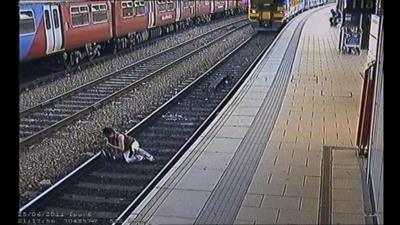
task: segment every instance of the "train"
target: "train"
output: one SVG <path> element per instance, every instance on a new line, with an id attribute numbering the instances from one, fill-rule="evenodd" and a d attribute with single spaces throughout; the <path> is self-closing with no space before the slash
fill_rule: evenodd
<path id="1" fill-rule="evenodd" d="M 326 0 L 249 0 L 248 7 L 248 18 L 251 22 L 254 29 L 258 31 L 277 31 L 281 29 L 288 21 L 300 13 L 311 8 L 323 5 L 328 1 Z"/>
<path id="2" fill-rule="evenodd" d="M 111 48 L 115 51 L 128 48 L 154 37 L 180 30 L 192 25 L 208 22 L 218 16 L 229 16 L 247 12 L 248 6 L 248 0 L 20 0 L 19 5 L 19 61 L 23 62 L 46 58 L 55 58 L 69 66 L 77 65 L 83 60 L 100 56 L 104 50 Z"/>

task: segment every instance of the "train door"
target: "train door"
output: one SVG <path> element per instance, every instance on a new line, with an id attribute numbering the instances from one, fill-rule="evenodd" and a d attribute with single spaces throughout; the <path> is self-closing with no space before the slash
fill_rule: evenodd
<path id="1" fill-rule="evenodd" d="M 48 4 L 44 5 L 44 21 L 45 25 L 46 41 L 46 54 L 49 54 L 62 50 L 63 44 L 63 38 L 62 34 L 61 23 L 60 10 L 58 5 L 57 5 Z"/>
<path id="2" fill-rule="evenodd" d="M 215 1 L 217 0 L 210 0 L 211 7 L 211 11 L 209 12 L 214 13 L 215 9 Z"/>
<path id="3" fill-rule="evenodd" d="M 191 3 L 189 5 L 191 14 L 194 15 L 195 15 L 195 9 L 196 5 L 195 7 L 195 1 L 192 0 L 188 2 Z"/>
<path id="4" fill-rule="evenodd" d="M 179 0 L 177 1 L 176 12 L 176 21 L 180 21 L 181 19 L 181 13 L 184 9 L 184 4 L 183 0 Z"/>
<path id="5" fill-rule="evenodd" d="M 300 0 L 299 3 L 299 11 L 302 12 L 304 11 L 304 0 Z"/>
<path id="6" fill-rule="evenodd" d="M 151 28 L 155 26 L 155 3 L 156 5 L 155 1 L 148 1 L 149 6 L 148 4 L 149 9 L 148 11 L 149 21 L 148 28 Z"/>

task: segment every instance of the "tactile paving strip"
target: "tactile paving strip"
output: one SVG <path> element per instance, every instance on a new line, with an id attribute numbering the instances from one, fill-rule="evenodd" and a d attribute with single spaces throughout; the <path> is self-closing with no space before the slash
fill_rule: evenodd
<path id="1" fill-rule="evenodd" d="M 298 24 L 280 65 L 272 87 L 269 92 L 246 135 L 220 181 L 212 193 L 195 222 L 195 224 L 233 224 L 233 223 L 250 184 L 268 140 L 279 112 L 290 76 L 292 67 L 295 57 L 297 48 L 303 27 L 308 17 L 312 15 L 312 12 Z"/>

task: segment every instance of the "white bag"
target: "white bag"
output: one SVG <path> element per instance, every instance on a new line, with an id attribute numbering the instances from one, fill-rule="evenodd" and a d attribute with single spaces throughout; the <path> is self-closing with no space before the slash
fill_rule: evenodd
<path id="1" fill-rule="evenodd" d="M 136 140 L 134 140 L 131 146 L 133 151 L 135 152 L 136 151 L 140 148 L 139 142 Z"/>

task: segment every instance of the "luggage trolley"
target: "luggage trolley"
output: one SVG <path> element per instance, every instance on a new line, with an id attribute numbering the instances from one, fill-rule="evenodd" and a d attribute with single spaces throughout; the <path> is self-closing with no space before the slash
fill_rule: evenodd
<path id="1" fill-rule="evenodd" d="M 343 54 L 350 53 L 354 53 L 358 55 L 362 54 L 361 53 L 362 32 L 362 29 L 357 27 L 342 27 L 342 43 L 341 50 Z"/>

